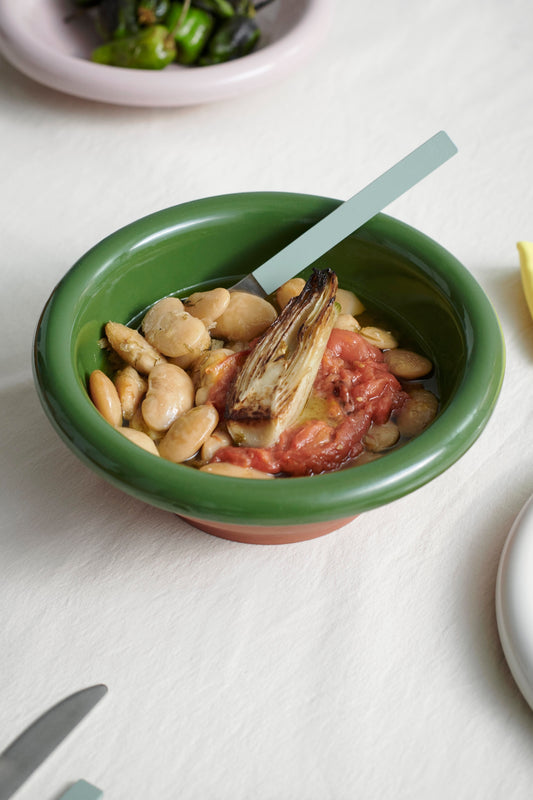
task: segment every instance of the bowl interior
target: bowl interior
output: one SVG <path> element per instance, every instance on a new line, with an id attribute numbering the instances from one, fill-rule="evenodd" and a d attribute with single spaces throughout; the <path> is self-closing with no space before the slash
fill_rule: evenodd
<path id="1" fill-rule="evenodd" d="M 370 309 L 392 322 L 401 339 L 432 358 L 441 404 L 439 417 L 423 435 L 375 462 L 327 475 L 274 481 L 248 481 L 245 493 L 241 481 L 198 473 L 189 468 L 160 461 L 127 442 L 104 422 L 92 406 L 86 389 L 89 373 L 96 368 L 107 370 L 106 356 L 97 345 L 107 320 L 129 323 L 138 319 L 153 302 L 171 293 L 186 296 L 197 287 L 230 285 L 259 265 L 339 204 L 334 199 L 283 193 L 249 193 L 202 200 L 158 212 L 114 233 L 86 254 L 58 285 L 45 310 L 37 332 L 35 370 L 37 386 L 45 409 L 60 434 L 85 462 L 123 489 L 157 506 L 207 519 L 264 524 L 286 524 L 347 517 L 397 498 L 441 473 L 466 451 L 484 427 L 499 394 L 504 366 L 503 342 L 498 322 L 488 300 L 470 274 L 450 254 L 423 234 L 381 213 L 312 266 L 335 269 L 342 287 L 354 290 Z"/>
<path id="2" fill-rule="evenodd" d="M 258 47 L 246 56 L 220 64 L 199 68 L 171 64 L 162 70 L 135 70 L 92 63 L 89 56 L 98 43 L 91 20 L 75 13 L 69 0 L 17 0 L 16 3 L 0 3 L 0 52 L 17 68 L 34 80 L 54 89 L 88 99 L 115 104 L 139 107 L 172 107 L 219 101 L 252 90 L 256 90 L 285 75 L 312 55 L 326 34 L 331 11 L 329 0 L 304 0 L 278 1 L 258 11 L 257 18 L 262 35 Z"/>
<path id="3" fill-rule="evenodd" d="M 70 0 L 23 0 L 20 4 L 20 13 L 25 24 L 38 30 L 42 44 L 57 52 L 69 57 L 88 59 L 93 49 L 101 43 L 89 15 L 78 13 Z M 299 26 L 312 5 L 312 0 L 294 0 L 290 3 L 275 2 L 258 11 L 257 19 L 261 32 L 261 38 L 256 50 L 261 50 L 290 34 Z M 171 65 L 171 70 L 184 70 L 178 65 Z"/>

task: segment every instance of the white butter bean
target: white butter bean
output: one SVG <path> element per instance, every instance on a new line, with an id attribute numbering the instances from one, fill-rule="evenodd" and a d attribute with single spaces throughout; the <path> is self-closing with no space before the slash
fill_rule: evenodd
<path id="1" fill-rule="evenodd" d="M 115 427 L 120 427 L 122 423 L 122 410 L 119 397 L 116 389 L 111 379 L 102 371 L 97 369 L 92 372 L 89 379 L 89 393 L 94 405 L 106 421 Z"/>
<path id="2" fill-rule="evenodd" d="M 204 353 L 209 350 L 210 343 L 209 334 L 206 328 L 204 326 L 205 337 L 202 333 L 195 346 L 191 346 L 183 355 L 169 359 L 170 362 L 185 369 L 189 367 Z"/>
<path id="3" fill-rule="evenodd" d="M 155 431 L 148 427 L 142 415 L 141 407 L 139 407 L 134 414 L 132 418 L 129 422 L 129 428 L 136 430 L 145 434 L 156 443 L 160 441 L 164 433 L 160 431 Z"/>
<path id="4" fill-rule="evenodd" d="M 162 457 L 176 463 L 181 463 L 189 459 L 197 453 L 216 428 L 219 420 L 218 414 L 214 406 L 207 404 L 200 406 L 194 407 L 177 418 L 171 426 L 159 446 L 159 452 Z"/>
<path id="5" fill-rule="evenodd" d="M 131 420 L 135 412 L 139 406 L 148 386 L 147 382 L 137 371 L 134 367 L 128 365 L 123 369 L 118 371 L 115 377 L 115 385 L 120 401 L 122 409 L 122 415 L 125 420 Z"/>
<path id="6" fill-rule="evenodd" d="M 177 417 L 192 408 L 194 401 L 194 389 L 192 380 L 183 369 L 173 364 L 166 364 L 155 367 L 148 376 L 148 388 L 146 396 L 141 406 L 142 415 L 148 427 L 156 431 L 166 431 Z"/>
<path id="7" fill-rule="evenodd" d="M 169 297 L 157 302 L 148 312 L 143 319 L 142 327 L 144 335 L 149 343 L 165 356 L 171 357 L 178 366 L 187 367 L 203 351 L 208 349 L 210 345 L 210 337 L 204 323 L 184 310 L 181 301 L 176 298 Z"/>
<path id="8" fill-rule="evenodd" d="M 176 297 L 165 297 L 153 304 L 144 316 L 142 324 L 143 332 L 146 336 L 146 329 L 151 330 L 165 329 L 175 316 L 183 313 L 185 309 L 182 301 Z"/>
<path id="9" fill-rule="evenodd" d="M 200 467 L 200 471 L 223 476 L 253 479 L 274 479 L 273 475 L 252 468 L 242 467 L 226 462 L 215 462 Z"/>
<path id="10" fill-rule="evenodd" d="M 422 388 L 414 388 L 409 392 L 409 396 L 399 413 L 397 419 L 397 424 L 401 434 L 408 437 L 413 437 L 422 433 L 434 419 L 437 413 L 438 407 L 438 399 L 429 391 Z"/>
<path id="11" fill-rule="evenodd" d="M 399 378 L 406 380 L 415 380 L 423 377 L 429 374 L 433 367 L 432 362 L 424 356 L 414 352 L 400 348 L 398 348 L 385 352 L 384 357 L 390 372 Z"/>
<path id="12" fill-rule="evenodd" d="M 132 366 L 141 373 L 148 374 L 152 368 L 158 364 L 167 362 L 164 356 L 148 343 L 144 337 L 135 330 L 128 327 L 120 323 L 108 322 L 105 328 L 106 336 L 112 348 L 124 361 Z"/>
<path id="13" fill-rule="evenodd" d="M 277 312 L 271 304 L 262 298 L 244 292 L 232 291 L 230 295 L 230 302 L 226 309 L 216 321 L 213 333 L 215 337 L 230 341 L 248 341 L 260 335 L 267 329 L 277 316 Z"/>
<path id="14" fill-rule="evenodd" d="M 199 406 L 203 405 L 207 403 L 209 398 L 209 388 L 206 386 L 201 386 L 196 390 L 195 397 L 195 405 Z"/>
<path id="15" fill-rule="evenodd" d="M 358 331 L 361 327 L 357 319 L 353 315 L 342 313 L 337 318 L 334 324 L 334 328 L 346 330 L 351 331 Z"/>
<path id="16" fill-rule="evenodd" d="M 209 462 L 217 450 L 223 447 L 230 446 L 234 443 L 226 431 L 222 429 L 216 429 L 210 437 L 206 440 L 202 446 L 200 455 L 203 462 Z"/>
<path id="17" fill-rule="evenodd" d="M 372 425 L 369 430 L 364 439 L 364 443 L 368 450 L 375 452 L 380 452 L 394 446 L 400 437 L 400 432 L 397 425 L 392 420 L 380 425 Z"/>
<path id="18" fill-rule="evenodd" d="M 283 309 L 293 297 L 298 296 L 302 291 L 305 285 L 305 280 L 302 278 L 292 278 L 279 287 L 276 292 L 276 300 L 281 309 Z"/>
<path id="19" fill-rule="evenodd" d="M 153 455 L 159 456 L 159 453 L 153 440 L 145 433 L 130 427 L 123 427 L 118 429 L 121 434 L 130 441 Z"/>
<path id="20" fill-rule="evenodd" d="M 395 348 L 399 345 L 396 339 L 390 332 L 377 327 L 368 326 L 360 328 L 360 333 L 368 342 L 381 349 L 388 349 Z"/>
<path id="21" fill-rule="evenodd" d="M 360 314 L 365 310 L 364 306 L 356 295 L 351 291 L 338 288 L 336 295 L 336 300 L 341 307 L 341 313 L 345 314 L 356 315 Z"/>
<path id="22" fill-rule="evenodd" d="M 208 291 L 192 293 L 185 303 L 185 308 L 191 315 L 201 320 L 205 324 L 208 329 L 213 327 L 214 323 L 226 309 L 230 301 L 230 292 L 224 288 L 220 287 Z"/>

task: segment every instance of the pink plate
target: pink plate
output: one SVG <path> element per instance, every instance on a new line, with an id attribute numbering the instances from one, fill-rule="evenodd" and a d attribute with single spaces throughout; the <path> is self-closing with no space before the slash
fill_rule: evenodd
<path id="1" fill-rule="evenodd" d="M 71 14 L 74 6 L 67 0 L 0 0 L 0 51 L 13 66 L 32 79 L 53 89 L 86 99 L 122 105 L 152 107 L 176 107 L 216 101 L 259 88 L 283 77 L 313 54 L 325 35 L 332 0 L 276 0 L 258 13 L 257 18 L 262 34 L 260 46 L 251 55 L 223 64 L 206 67 L 186 67 L 171 65 L 161 71 L 137 70 L 113 67 L 92 63 L 88 58 L 97 41 L 87 19 L 72 19 L 68 23 L 64 20 Z"/>

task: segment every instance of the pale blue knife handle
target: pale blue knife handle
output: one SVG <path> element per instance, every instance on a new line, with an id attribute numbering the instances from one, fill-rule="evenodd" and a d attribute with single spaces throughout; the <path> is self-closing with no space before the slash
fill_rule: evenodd
<path id="1" fill-rule="evenodd" d="M 70 787 L 58 800 L 98 800 L 103 797 L 103 791 L 92 785 L 84 780 L 78 780 L 75 784 Z"/>
<path id="2" fill-rule="evenodd" d="M 323 255 L 369 220 L 384 208 L 454 155 L 458 150 L 445 132 L 440 131 L 350 199 L 342 204 L 273 257 L 251 273 L 268 296 L 279 286 Z"/>

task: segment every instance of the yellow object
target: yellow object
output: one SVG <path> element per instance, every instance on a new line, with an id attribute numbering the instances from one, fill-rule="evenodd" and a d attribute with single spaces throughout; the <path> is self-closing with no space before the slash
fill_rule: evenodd
<path id="1" fill-rule="evenodd" d="M 517 243 L 517 248 L 519 253 L 522 284 L 527 303 L 532 317 L 533 317 L 533 242 L 521 241 Z"/>

